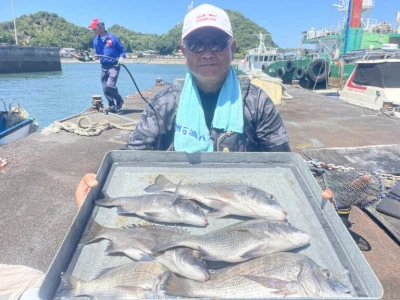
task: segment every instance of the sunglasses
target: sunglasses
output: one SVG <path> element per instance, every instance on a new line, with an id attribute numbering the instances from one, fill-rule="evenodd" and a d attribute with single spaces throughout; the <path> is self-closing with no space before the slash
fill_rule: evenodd
<path id="1" fill-rule="evenodd" d="M 191 39 L 184 41 L 184 43 L 185 47 L 189 49 L 191 52 L 195 53 L 199 53 L 205 50 L 207 46 L 210 51 L 215 52 L 222 52 L 226 47 L 230 38 L 220 37 L 215 38 L 203 37 L 205 38 L 197 39 Z"/>

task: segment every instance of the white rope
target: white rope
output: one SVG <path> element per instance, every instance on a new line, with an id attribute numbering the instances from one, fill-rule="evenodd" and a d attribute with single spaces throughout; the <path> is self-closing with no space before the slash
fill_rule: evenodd
<path id="1" fill-rule="evenodd" d="M 62 131 L 62 130 L 84 136 L 96 136 L 101 134 L 105 130 L 115 128 L 128 131 L 133 130 L 133 127 L 135 124 L 134 120 L 123 124 L 113 123 L 107 120 L 101 120 L 98 122 L 94 122 L 87 116 L 81 116 L 77 121 L 77 123 L 69 122 L 61 122 L 57 121 L 53 123 L 48 127 L 42 130 L 41 135 L 49 135 L 53 133 L 57 133 Z"/>

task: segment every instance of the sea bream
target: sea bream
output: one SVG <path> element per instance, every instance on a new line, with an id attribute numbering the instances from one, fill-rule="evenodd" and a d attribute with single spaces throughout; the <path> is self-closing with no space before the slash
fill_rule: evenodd
<path id="1" fill-rule="evenodd" d="M 157 194 L 147 194 L 134 196 L 114 197 L 112 198 L 108 197 L 94 201 L 96 205 L 104 207 L 117 207 L 118 214 L 133 214 L 150 221 L 170 223 L 180 223 L 198 226 L 205 226 L 209 223 L 204 213 L 203 209 L 198 205 L 192 201 L 174 195 L 169 193 L 161 193 Z"/>
<path id="2" fill-rule="evenodd" d="M 223 217 L 229 215 L 234 215 L 258 218 L 265 218 L 282 221 L 286 219 L 287 212 L 280 206 L 275 196 L 263 190 L 246 184 L 236 183 L 209 183 L 187 184 L 180 183 L 176 184 L 173 183 L 163 175 L 158 175 L 153 184 L 146 187 L 144 191 L 151 192 L 170 192 L 188 199 L 193 199 L 215 210 L 210 215 L 217 217 Z"/>
<path id="3" fill-rule="evenodd" d="M 209 273 L 206 263 L 201 257 L 199 251 L 183 247 L 173 249 L 153 255 L 151 253 L 151 249 L 156 245 L 158 240 L 162 238 L 163 240 L 175 237 L 176 239 L 190 234 L 187 230 L 174 227 L 170 227 L 158 225 L 144 226 L 129 225 L 122 228 L 108 228 L 101 225 L 96 222 L 92 222 L 79 243 L 79 247 L 104 239 L 109 240 L 110 244 L 106 250 L 106 254 L 124 254 L 132 259 L 139 261 L 155 261 L 161 263 L 173 272 L 187 278 L 199 281 L 204 281 L 209 279 Z"/>
<path id="4" fill-rule="evenodd" d="M 253 258 L 281 251 L 291 250 L 308 244 L 310 240 L 310 236 L 305 232 L 293 226 L 287 222 L 274 221 L 265 219 L 249 219 L 251 220 L 241 222 L 200 235 L 191 235 L 179 237 L 175 236 L 162 242 L 162 238 L 158 240 L 158 245 L 153 248 L 153 253 L 179 246 L 188 247 L 200 251 L 204 259 L 212 261 L 239 262 L 245 261 Z"/>
<path id="5" fill-rule="evenodd" d="M 134 262 L 105 270 L 95 278 L 89 281 L 84 281 L 66 274 L 62 274 L 62 279 L 63 287 L 57 295 L 59 297 L 66 297 L 89 296 L 96 299 L 143 299 L 164 297 L 164 285 L 167 279 L 171 274 L 168 268 L 157 262 Z"/>
<path id="6" fill-rule="evenodd" d="M 303 297 L 308 298 L 312 297 L 317 299 L 328 298 L 347 298 L 351 297 L 351 289 L 337 279 L 330 271 L 320 266 L 307 256 L 297 253 L 285 252 L 281 252 L 253 259 L 236 265 L 223 268 L 211 273 L 210 279 L 205 282 L 198 282 L 176 277 L 168 280 L 165 287 L 167 295 L 181 297 L 212 298 L 210 299 L 223 298 L 246 299 L 262 298 L 264 299 L 285 297 Z"/>

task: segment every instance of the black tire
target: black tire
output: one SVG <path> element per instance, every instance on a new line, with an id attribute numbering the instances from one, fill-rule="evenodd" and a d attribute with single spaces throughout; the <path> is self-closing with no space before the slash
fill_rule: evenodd
<path id="1" fill-rule="evenodd" d="M 296 79 L 300 80 L 304 78 L 306 76 L 306 72 L 304 68 L 303 67 L 299 67 L 295 70 L 295 74 L 294 74 Z"/>
<path id="2" fill-rule="evenodd" d="M 321 59 L 316 59 L 310 63 L 308 70 L 308 74 L 311 80 L 317 83 L 323 82 L 327 80 L 330 70 L 330 66 L 328 61 Z"/>
<path id="3" fill-rule="evenodd" d="M 289 60 L 287 62 L 286 60 L 285 67 L 285 72 L 288 73 L 292 72 L 294 69 L 294 65 L 293 61 Z"/>
<path id="4" fill-rule="evenodd" d="M 285 72 L 283 68 L 279 68 L 276 72 L 277 76 L 282 79 L 285 75 Z"/>

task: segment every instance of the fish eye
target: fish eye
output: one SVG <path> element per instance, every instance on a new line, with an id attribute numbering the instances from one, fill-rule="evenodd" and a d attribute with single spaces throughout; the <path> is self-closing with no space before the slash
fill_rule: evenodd
<path id="1" fill-rule="evenodd" d="M 324 276 L 328 278 L 331 278 L 332 276 L 331 272 L 329 270 L 325 269 L 323 271 Z"/>
<path id="2" fill-rule="evenodd" d="M 274 200 L 275 200 L 275 199 L 274 195 L 269 195 L 269 199 Z"/>

